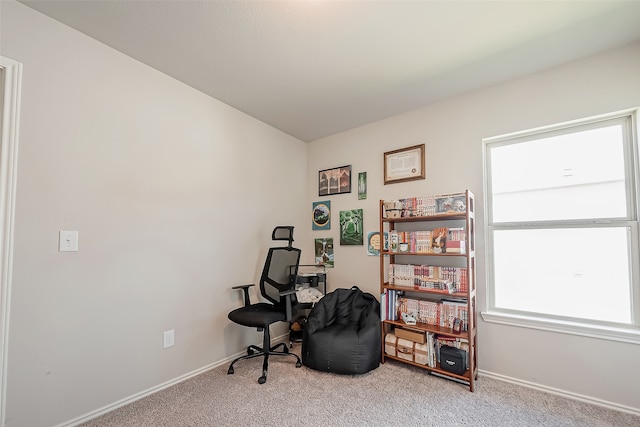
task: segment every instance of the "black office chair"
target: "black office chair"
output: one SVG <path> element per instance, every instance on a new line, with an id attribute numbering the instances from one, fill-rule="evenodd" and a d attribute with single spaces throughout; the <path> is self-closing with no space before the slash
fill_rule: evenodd
<path id="1" fill-rule="evenodd" d="M 257 381 L 261 384 L 265 383 L 268 369 L 268 360 L 270 355 L 284 355 L 294 357 L 296 361 L 296 368 L 302 367 L 301 361 L 298 355 L 290 353 L 285 343 L 280 343 L 272 347 L 269 328 L 271 324 L 283 321 L 291 321 L 296 306 L 295 291 L 296 280 L 300 260 L 301 250 L 292 247 L 294 226 L 278 226 L 273 231 L 271 240 L 288 240 L 288 247 L 270 247 L 260 280 L 260 293 L 268 301 L 254 304 L 250 304 L 249 288 L 255 284 L 236 286 L 232 289 L 243 289 L 244 306 L 229 313 L 228 318 L 235 323 L 250 327 L 255 327 L 259 332 L 263 332 L 263 347 L 253 345 L 247 346 L 247 354 L 235 359 L 228 368 L 228 374 L 234 374 L 234 364 L 241 360 L 264 356 L 262 375 Z"/>

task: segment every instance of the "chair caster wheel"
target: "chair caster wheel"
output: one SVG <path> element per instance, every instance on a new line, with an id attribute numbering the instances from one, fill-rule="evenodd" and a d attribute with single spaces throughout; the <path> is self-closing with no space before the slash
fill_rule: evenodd
<path id="1" fill-rule="evenodd" d="M 259 385 L 260 384 L 264 384 L 266 382 L 266 378 L 265 376 L 261 376 L 258 380 Z"/>
<path id="2" fill-rule="evenodd" d="M 234 370 L 233 367 L 229 367 L 227 374 L 229 375 L 234 374 Z"/>
<path id="3" fill-rule="evenodd" d="M 302 365 L 300 361 L 297 361 L 295 366 L 296 368 L 300 368 Z"/>

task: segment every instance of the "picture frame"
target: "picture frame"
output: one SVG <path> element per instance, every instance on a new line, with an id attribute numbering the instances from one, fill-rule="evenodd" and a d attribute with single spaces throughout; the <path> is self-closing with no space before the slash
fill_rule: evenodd
<path id="1" fill-rule="evenodd" d="M 350 193 L 351 191 L 351 165 L 347 165 L 330 169 L 320 170 L 318 174 L 318 196 L 324 196 L 337 194 Z"/>
<path id="2" fill-rule="evenodd" d="M 368 244 L 367 245 L 367 255 L 372 256 L 379 256 L 381 249 L 381 245 L 380 232 L 378 231 L 368 232 L 367 240 Z"/>
<path id="3" fill-rule="evenodd" d="M 365 200 L 367 197 L 367 172 L 360 172 L 358 175 L 358 200 Z"/>
<path id="4" fill-rule="evenodd" d="M 331 223 L 331 201 L 321 201 L 319 202 L 312 202 L 312 230 L 329 230 Z"/>
<path id="5" fill-rule="evenodd" d="M 363 215 L 363 209 L 351 209 L 353 210 L 340 211 L 339 215 L 340 221 L 340 245 L 363 245 L 364 234 L 363 229 L 364 220 Z"/>
<path id="6" fill-rule="evenodd" d="M 425 144 L 421 144 L 387 152 L 384 153 L 384 184 L 398 183 L 407 181 L 425 179 Z"/>
<path id="7" fill-rule="evenodd" d="M 315 238 L 314 241 L 315 265 L 320 266 L 324 266 L 327 268 L 334 268 L 334 249 L 333 238 L 324 237 L 326 238 Z"/>

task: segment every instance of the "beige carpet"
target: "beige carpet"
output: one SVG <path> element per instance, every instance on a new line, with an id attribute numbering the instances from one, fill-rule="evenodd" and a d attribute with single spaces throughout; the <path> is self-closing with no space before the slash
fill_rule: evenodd
<path id="1" fill-rule="evenodd" d="M 357 376 L 343 376 L 314 371 L 305 367 L 296 369 L 294 359 L 289 357 L 271 357 L 268 381 L 263 386 L 256 383 L 261 371 L 262 359 L 253 359 L 236 363 L 234 375 L 227 375 L 227 366 L 219 367 L 87 422 L 82 426 L 134 426 L 138 427 L 181 426 L 439 426 L 640 426 L 640 417 L 595 406 L 484 377 L 478 379 L 474 393 L 470 393 L 467 386 L 429 375 L 425 371 L 396 362 L 388 362 L 368 374 Z M 294 350 L 299 351 L 300 344 L 294 344 Z"/>

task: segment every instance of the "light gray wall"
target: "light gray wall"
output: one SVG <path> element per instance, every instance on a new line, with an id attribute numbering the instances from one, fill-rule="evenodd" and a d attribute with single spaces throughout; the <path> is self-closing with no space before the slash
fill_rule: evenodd
<path id="1" fill-rule="evenodd" d="M 331 289 L 357 284 L 365 290 L 378 294 L 378 258 L 366 256 L 365 247 L 341 247 L 338 243 L 337 215 L 340 210 L 364 208 L 366 232 L 378 228 L 377 209 L 379 199 L 471 189 L 478 199 L 478 274 L 480 306 L 484 307 L 482 168 L 481 138 L 640 105 L 640 44 L 417 110 L 306 145 L 19 4 L 3 1 L 0 25 L 1 53 L 24 64 L 20 149 L 8 378 L 7 425 L 44 426 L 67 421 L 228 357 L 260 337 L 254 332 L 230 325 L 225 314 L 241 302 L 229 286 L 256 280 L 269 243 L 269 232 L 275 224 L 293 223 L 305 262 L 312 262 L 312 238 L 330 236 L 336 240 L 336 267 L 329 272 Z M 632 366 L 640 357 L 639 346 L 489 324 L 480 321 L 480 369 L 500 375 L 638 409 L 639 385 Z M 382 152 L 425 142 L 427 149 L 427 180 L 383 186 L 382 181 Z M 355 177 L 359 171 L 368 171 L 369 199 L 359 202 L 356 193 L 317 198 L 317 170 L 352 164 Z M 329 232 L 311 232 L 311 202 L 331 199 L 335 222 Z M 61 229 L 80 231 L 80 252 L 57 253 L 57 232 Z M 176 329 L 176 347 L 162 350 L 162 330 Z"/>
<path id="2" fill-rule="evenodd" d="M 24 64 L 20 134 L 14 258 L 8 361 L 7 426 L 48 426 L 64 422 L 224 359 L 262 338 L 256 331 L 230 324 L 226 313 L 242 304 L 239 292 L 229 289 L 234 285 L 254 282 L 259 276 L 274 225 L 292 224 L 299 230 L 306 226 L 306 144 L 160 73 L 18 3 L 2 1 L 1 27 L 2 54 Z M 79 230 L 79 252 L 57 252 L 58 230 Z M 162 331 L 175 329 L 175 347 L 162 349 Z"/>
<path id="3" fill-rule="evenodd" d="M 640 43 L 442 102 L 313 142 L 309 145 L 307 190 L 310 202 L 327 199 L 331 201 L 333 222 L 329 232 L 313 231 L 310 238 L 333 237 L 336 244 L 334 269 L 329 272 L 329 283 L 332 288 L 357 284 L 366 291 L 379 294 L 378 258 L 365 256 L 365 248 L 356 246 L 340 246 L 337 219 L 340 210 L 364 208 L 365 232 L 378 229 L 378 200 L 471 190 L 476 194 L 477 210 L 478 286 L 479 308 L 484 310 L 486 294 L 483 212 L 483 138 L 640 106 Z M 594 401 L 605 401 L 624 409 L 633 408 L 640 413 L 640 381 L 635 366 L 640 358 L 640 345 L 630 344 L 487 323 L 479 317 L 479 369 L 517 381 L 534 384 L 552 391 L 558 390 Z M 422 143 L 426 143 L 426 180 L 387 185 L 383 184 L 383 152 Z M 317 174 L 320 169 L 352 164 L 355 177 L 361 171 L 368 172 L 368 199 L 358 201 L 356 193 L 326 197 L 317 197 Z"/>

